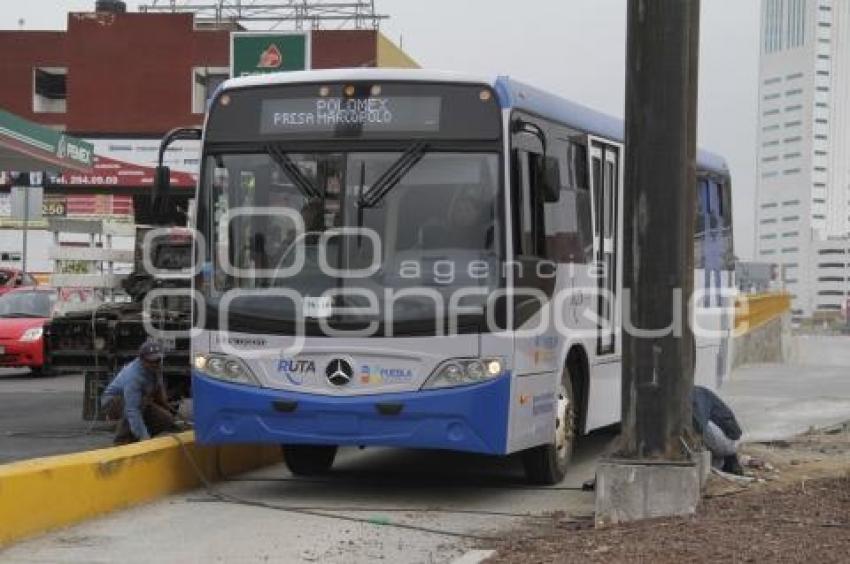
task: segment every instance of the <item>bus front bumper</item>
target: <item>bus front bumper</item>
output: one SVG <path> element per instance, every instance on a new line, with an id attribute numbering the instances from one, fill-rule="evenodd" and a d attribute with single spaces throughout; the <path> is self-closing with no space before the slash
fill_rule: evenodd
<path id="1" fill-rule="evenodd" d="M 485 383 L 462 387 L 401 393 L 343 397 L 298 393 L 234 384 L 210 378 L 193 370 L 193 396 L 196 438 L 200 444 L 254 443 L 372 446 L 442 449 L 500 455 L 506 454 L 510 385 L 510 374 Z"/>

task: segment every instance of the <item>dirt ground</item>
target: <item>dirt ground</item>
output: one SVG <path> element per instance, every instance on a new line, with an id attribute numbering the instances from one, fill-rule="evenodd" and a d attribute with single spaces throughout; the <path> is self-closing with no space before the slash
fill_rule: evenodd
<path id="1" fill-rule="evenodd" d="M 820 564 L 850 562 L 850 423 L 825 430 L 809 432 L 790 441 L 745 445 L 741 450 L 747 473 L 753 480 L 744 484 L 712 475 L 705 489 L 704 500 L 695 516 L 657 519 L 596 529 L 592 520 L 556 515 L 542 527 L 539 521 L 505 539 L 488 563 L 514 563 L 584 562 L 595 563 L 629 562 L 794 562 L 811 561 Z"/>

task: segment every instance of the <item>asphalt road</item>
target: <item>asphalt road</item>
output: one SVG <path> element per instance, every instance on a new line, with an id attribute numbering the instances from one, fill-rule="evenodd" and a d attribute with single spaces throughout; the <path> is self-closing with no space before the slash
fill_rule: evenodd
<path id="1" fill-rule="evenodd" d="M 611 431 L 586 438 L 576 454 L 576 461 L 566 481 L 557 488 L 530 488 L 523 485 L 520 461 L 455 454 L 384 449 L 343 451 L 332 475 L 318 480 L 293 479 L 282 466 L 274 466 L 215 487 L 242 500 L 331 513 L 325 516 L 216 501 L 201 489 L 86 523 L 11 547 L 0 554 L 2 562 L 147 562 L 154 556 L 159 562 L 373 562 L 449 562 L 470 549 L 490 547 L 492 538 L 521 524 L 534 523 L 534 517 L 560 510 L 571 516 L 591 515 L 594 494 L 580 491 L 581 482 L 593 476 L 597 460 L 615 438 Z M 816 425 L 828 425 L 850 419 L 850 369 L 842 366 L 765 366 L 748 367 L 735 373 L 720 392 L 733 406 L 749 440 L 784 439 Z"/>
<path id="2" fill-rule="evenodd" d="M 111 446 L 111 433 L 101 425 L 93 426 L 82 420 L 83 375 L 41 376 L 32 378 L 27 370 L 0 369 L 0 444 L 0 463 L 51 455 Z"/>

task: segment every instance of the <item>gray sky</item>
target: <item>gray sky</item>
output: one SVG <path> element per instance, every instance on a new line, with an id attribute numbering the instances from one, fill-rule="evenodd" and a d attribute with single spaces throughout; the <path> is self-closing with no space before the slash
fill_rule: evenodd
<path id="1" fill-rule="evenodd" d="M 396 42 L 402 37 L 404 49 L 423 66 L 483 74 L 509 74 L 615 116 L 623 116 L 624 96 L 626 0 L 375 0 L 379 11 L 393 16 L 381 29 Z M 699 136 L 701 146 L 727 157 L 733 177 L 736 253 L 742 258 L 752 258 L 755 181 L 759 18 L 760 0 L 703 0 L 702 5 Z M 23 17 L 25 29 L 64 29 L 67 11 L 91 11 L 96 0 L 3 0 L 0 15 L 0 29 L 16 29 Z M 142 1 L 128 0 L 131 11 Z"/>

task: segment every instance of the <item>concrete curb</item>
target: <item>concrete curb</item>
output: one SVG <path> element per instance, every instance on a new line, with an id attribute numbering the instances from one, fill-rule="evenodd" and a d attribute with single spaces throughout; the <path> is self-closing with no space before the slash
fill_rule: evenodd
<path id="1" fill-rule="evenodd" d="M 79 453 L 49 457 L 0 465 L 0 548 L 18 540 L 113 511 L 148 502 L 167 495 L 197 487 L 200 481 L 179 442 L 169 435 L 135 444 Z M 214 480 L 279 462 L 281 458 L 281 449 L 269 446 L 241 445 L 214 447 L 203 447 L 195 444 L 194 431 L 178 435 L 205 478 Z"/>

